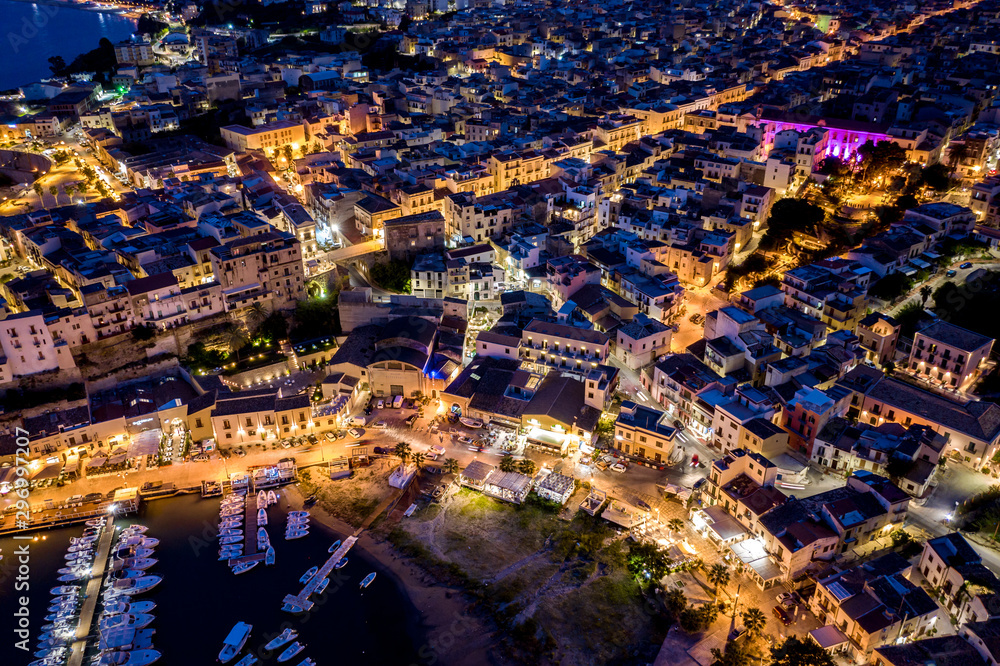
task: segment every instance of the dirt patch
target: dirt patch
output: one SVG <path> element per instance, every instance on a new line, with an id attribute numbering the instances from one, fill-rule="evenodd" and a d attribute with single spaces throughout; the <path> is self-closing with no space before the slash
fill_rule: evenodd
<path id="1" fill-rule="evenodd" d="M 351 478 L 332 480 L 322 472 L 322 466 L 304 470 L 300 474 L 301 491 L 307 495 L 315 494 L 319 505 L 329 514 L 353 526 L 360 526 L 379 505 L 391 495 L 394 490 L 387 482 L 394 466 L 383 463 L 356 470 Z"/>

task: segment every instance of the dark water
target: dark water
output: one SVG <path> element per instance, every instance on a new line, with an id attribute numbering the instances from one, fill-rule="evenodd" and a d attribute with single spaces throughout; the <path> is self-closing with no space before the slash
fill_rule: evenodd
<path id="1" fill-rule="evenodd" d="M 417 650 L 424 638 L 417 611 L 387 573 L 357 547 L 349 553 L 349 565 L 330 574 L 331 581 L 323 596 L 313 596 L 314 608 L 308 613 L 293 615 L 280 611 L 282 597 L 300 591 L 299 577 L 312 566 L 323 564 L 331 541 L 340 538 L 314 522 L 309 536 L 295 541 L 284 541 L 285 499 L 270 508 L 267 529 L 276 552 L 275 566 L 260 565 L 237 577 L 218 558 L 218 547 L 213 536 L 217 523 L 219 501 L 191 495 L 146 503 L 142 515 L 115 524 L 138 522 L 149 527 L 147 535 L 161 540 L 153 555 L 160 561 L 148 571 L 164 578 L 152 592 L 135 597 L 156 601 L 153 647 L 163 653 L 160 665 L 214 664 L 225 637 L 237 620 L 253 624 L 253 632 L 242 654 L 254 649 L 263 663 L 277 663 L 277 654 L 264 658 L 263 645 L 286 627 L 294 627 L 307 648 L 285 664 L 295 666 L 309 656 L 319 665 L 407 665 L 418 662 Z M 83 532 L 83 526 L 40 533 L 48 538 L 31 543 L 31 584 L 32 652 L 50 600 L 69 540 Z M 4 538 L 0 543 L 5 559 L 0 564 L 0 666 L 23 666 L 34 658 L 13 648 L 14 575 L 13 540 Z M 376 581 L 362 593 L 358 582 L 371 571 L 379 571 Z"/>
<path id="2" fill-rule="evenodd" d="M 65 7 L 7 0 L 0 0 L 0 65 L 0 90 L 14 88 L 51 75 L 48 58 L 59 54 L 69 65 L 76 56 L 97 48 L 101 37 L 106 37 L 114 43 L 128 38 L 135 29 L 135 20 L 119 15 Z"/>

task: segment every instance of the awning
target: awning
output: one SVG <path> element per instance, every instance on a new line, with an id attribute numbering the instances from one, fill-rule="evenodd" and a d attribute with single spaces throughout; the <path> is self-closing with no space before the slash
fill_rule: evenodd
<path id="1" fill-rule="evenodd" d="M 158 453 L 160 440 L 163 432 L 159 429 L 150 429 L 142 432 L 133 437 L 128 449 L 127 457 L 139 457 L 145 455 L 154 455 Z"/>
<path id="2" fill-rule="evenodd" d="M 37 481 L 55 478 L 57 478 L 63 469 L 63 463 L 61 462 L 50 463 L 43 467 L 31 477 L 31 481 Z"/>
<path id="3" fill-rule="evenodd" d="M 809 631 L 810 637 L 821 647 L 825 650 L 832 650 L 849 642 L 848 637 L 835 626 L 831 625 L 828 625 Z"/>
<path id="4" fill-rule="evenodd" d="M 104 456 L 95 456 L 86 465 L 87 469 L 93 469 L 101 467 L 106 464 L 108 459 Z"/>

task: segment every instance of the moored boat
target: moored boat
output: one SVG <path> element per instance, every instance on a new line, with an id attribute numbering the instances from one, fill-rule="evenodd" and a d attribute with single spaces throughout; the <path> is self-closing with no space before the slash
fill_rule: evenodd
<path id="1" fill-rule="evenodd" d="M 297 641 L 295 641 L 290 645 L 278 656 L 277 661 L 281 663 L 289 660 L 301 652 L 305 647 L 305 645 Z"/>
<path id="2" fill-rule="evenodd" d="M 275 563 L 275 552 L 274 548 L 269 546 L 266 551 L 265 558 L 265 563 L 268 567 Z"/>
<path id="3" fill-rule="evenodd" d="M 297 638 L 298 632 L 294 629 L 290 628 L 286 628 L 280 634 L 265 645 L 265 650 L 274 650 L 284 645 Z"/>
<path id="4" fill-rule="evenodd" d="M 246 643 L 252 630 L 252 625 L 241 621 L 236 623 L 224 641 L 224 645 L 219 654 L 218 660 L 223 663 L 227 663 L 233 659 L 242 649 Z"/>
<path id="5" fill-rule="evenodd" d="M 368 574 L 361 582 L 359 587 L 363 589 L 368 587 L 374 580 L 376 576 L 375 572 Z"/>
<path id="6" fill-rule="evenodd" d="M 247 562 L 242 562 L 233 566 L 233 572 L 238 575 L 246 572 L 255 567 L 259 562 L 258 560 L 254 560 Z"/>
<path id="7" fill-rule="evenodd" d="M 305 572 L 301 578 L 300 576 L 299 582 L 303 584 L 307 583 L 318 571 L 318 566 L 314 566 Z"/>
<path id="8" fill-rule="evenodd" d="M 470 428 L 478 429 L 483 427 L 483 421 L 479 419 L 468 417 L 460 417 L 459 420 L 462 424 Z"/>
<path id="9" fill-rule="evenodd" d="M 340 547 L 342 542 L 338 538 L 328 549 L 328 553 L 332 554 L 333 553 Z"/>
<path id="10" fill-rule="evenodd" d="M 258 660 L 257 656 L 251 653 L 243 657 L 235 666 L 251 666 L 259 661 Z"/>
<path id="11" fill-rule="evenodd" d="M 334 569 L 338 569 L 337 570 L 341 569 L 345 566 L 346 566 L 348 562 L 348 558 L 346 556 L 342 558 L 334 565 Z"/>
<path id="12" fill-rule="evenodd" d="M 269 505 L 277 504 L 278 500 L 275 491 L 269 489 L 267 496 Z"/>
<path id="13" fill-rule="evenodd" d="M 257 519 L 258 525 L 267 525 L 267 514 L 265 509 L 261 508 L 262 509 L 258 509 L 258 515 Z"/>

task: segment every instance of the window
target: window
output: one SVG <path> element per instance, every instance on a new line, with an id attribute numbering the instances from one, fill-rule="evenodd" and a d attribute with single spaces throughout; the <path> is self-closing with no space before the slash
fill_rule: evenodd
<path id="1" fill-rule="evenodd" d="M 223 423 L 223 429 L 227 430 L 231 429 L 230 421 L 228 420 L 224 420 Z"/>
<path id="2" fill-rule="evenodd" d="M 198 428 L 202 428 L 203 426 L 202 419 L 196 417 L 195 422 L 195 427 Z"/>

